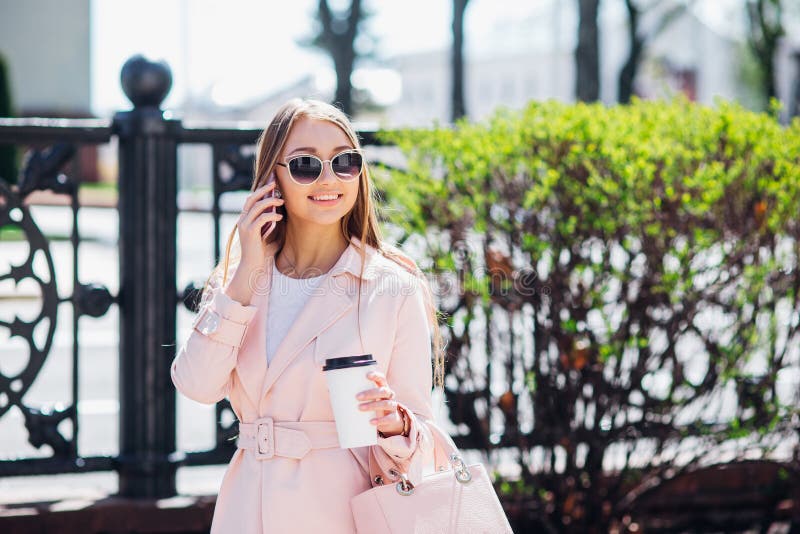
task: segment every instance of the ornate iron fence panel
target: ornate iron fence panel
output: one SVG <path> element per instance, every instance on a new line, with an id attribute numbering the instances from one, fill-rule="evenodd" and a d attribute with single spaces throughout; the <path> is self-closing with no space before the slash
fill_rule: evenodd
<path id="1" fill-rule="evenodd" d="M 106 314 L 116 299 L 102 284 L 83 283 L 79 278 L 79 259 L 78 250 L 81 240 L 78 219 L 79 204 L 77 195 L 80 173 L 76 169 L 66 170 L 74 161 L 78 146 L 107 142 L 111 136 L 110 126 L 104 122 L 78 120 L 60 121 L 3 119 L 0 123 L 0 143 L 12 141 L 31 145 L 18 184 L 14 187 L 0 177 L 0 228 L 18 233 L 27 247 L 26 258 L 19 264 L 7 262 L 0 266 L 0 282 L 12 281 L 15 286 L 32 279 L 40 294 L 40 307 L 33 320 L 25 321 L 15 315 L 12 321 L 0 320 L 0 328 L 7 330 L 9 337 L 20 337 L 27 346 L 25 364 L 14 369 L 14 373 L 0 371 L 0 418 L 15 407 L 21 413 L 30 444 L 37 448 L 49 446 L 53 454 L 47 458 L 19 458 L 0 461 L 0 476 L 106 470 L 113 468 L 113 459 L 108 457 L 81 457 L 78 453 L 79 420 L 77 407 L 79 354 L 78 319 L 83 316 L 100 317 Z M 72 292 L 65 296 L 60 296 L 50 243 L 37 224 L 24 200 L 33 192 L 46 190 L 68 196 L 71 215 Z M 24 398 L 42 369 L 52 348 L 61 303 L 70 303 L 73 312 L 72 331 L 70 397 L 61 406 L 34 407 L 27 404 Z M 4 247 L 8 254 L 10 244 L 5 242 Z"/>

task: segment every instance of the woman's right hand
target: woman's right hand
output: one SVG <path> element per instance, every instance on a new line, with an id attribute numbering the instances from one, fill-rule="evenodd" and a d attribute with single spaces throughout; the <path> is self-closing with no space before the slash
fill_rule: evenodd
<path id="1" fill-rule="evenodd" d="M 273 221 L 280 221 L 284 215 L 271 212 L 270 208 L 283 205 L 285 199 L 272 197 L 272 192 L 276 185 L 276 181 L 271 181 L 252 192 L 246 199 L 237 223 L 237 227 L 241 248 L 241 262 L 253 266 L 260 265 L 266 253 L 266 247 L 265 238 L 275 229 L 273 228 L 262 235 L 262 228 Z"/>
<path id="2" fill-rule="evenodd" d="M 283 205 L 284 199 L 271 197 L 270 192 L 275 188 L 275 182 L 271 181 L 252 192 L 247 198 L 243 207 L 237 223 L 241 249 L 241 259 L 232 279 L 225 291 L 228 296 L 243 305 L 249 305 L 257 285 L 252 276 L 258 276 L 264 266 L 264 260 L 266 253 L 266 243 L 262 237 L 261 230 L 263 226 L 282 219 L 282 215 L 268 211 L 274 206 Z M 274 228 L 264 234 L 265 238 Z"/>

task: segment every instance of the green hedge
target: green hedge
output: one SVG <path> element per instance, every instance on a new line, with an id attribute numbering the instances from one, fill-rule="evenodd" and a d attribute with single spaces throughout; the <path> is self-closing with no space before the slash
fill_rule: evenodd
<path id="1" fill-rule="evenodd" d="M 713 108 L 678 100 L 605 107 L 599 104 L 532 103 L 522 111 L 501 110 L 482 123 L 460 122 L 453 128 L 383 132 L 384 139 L 397 144 L 408 157 L 407 169 L 376 172 L 376 181 L 388 205 L 385 217 L 408 235 L 423 236 L 432 261 L 431 275 L 458 272 L 458 304 L 447 308 L 450 372 L 462 385 L 447 394 L 452 405 L 465 395 L 491 399 L 491 410 L 507 422 L 502 442 L 538 453 L 520 455 L 524 483 L 505 486 L 533 499 L 543 521 L 562 526 L 610 525 L 626 512 L 637 482 L 721 459 L 722 446 L 732 447 L 734 457 L 745 456 L 747 447 L 768 456 L 779 442 L 797 451 L 800 326 L 800 225 L 800 120 L 784 128 L 773 116 L 750 112 L 735 104 L 720 102 Z M 487 317 L 531 315 L 532 327 L 513 329 L 509 336 L 475 347 L 469 333 L 479 310 Z M 489 351 L 494 368 L 511 377 L 505 394 L 476 389 L 487 369 L 472 365 L 466 355 L 475 350 Z M 533 341 L 529 360 L 518 355 L 525 336 Z M 481 424 L 473 424 L 473 433 L 481 434 Z"/>

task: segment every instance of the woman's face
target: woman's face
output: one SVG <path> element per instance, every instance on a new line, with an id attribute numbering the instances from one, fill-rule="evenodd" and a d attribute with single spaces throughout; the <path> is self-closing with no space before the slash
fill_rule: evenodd
<path id="1" fill-rule="evenodd" d="M 301 185 L 292 180 L 287 167 L 275 165 L 278 182 L 288 215 L 287 220 L 297 223 L 301 221 L 323 225 L 338 224 L 341 218 L 353 208 L 357 197 L 361 176 L 348 182 L 341 181 L 332 171 L 329 163 L 324 163 L 321 176 L 310 185 Z M 343 151 L 353 146 L 346 134 L 334 123 L 323 120 L 301 118 L 294 123 L 286 141 L 283 152 L 277 160 L 284 164 L 293 154 L 312 154 L 326 161 Z M 315 201 L 310 197 L 328 193 L 336 193 L 342 196 L 337 200 L 326 202 Z"/>

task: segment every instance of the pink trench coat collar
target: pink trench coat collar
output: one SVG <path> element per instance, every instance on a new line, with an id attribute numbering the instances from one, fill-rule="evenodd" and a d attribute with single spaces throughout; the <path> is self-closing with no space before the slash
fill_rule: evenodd
<path id="1" fill-rule="evenodd" d="M 378 274 L 373 260 L 378 250 L 369 245 L 361 247 L 361 240 L 352 236 L 349 245 L 313 293 L 277 348 L 272 363 L 268 366 L 262 349 L 266 346 L 265 328 L 249 328 L 246 333 L 237 360 L 236 371 L 247 395 L 260 417 L 265 414 L 264 401 L 269 391 L 283 372 L 307 344 L 356 304 L 358 295 L 346 290 L 347 282 L 341 278 L 348 273 L 358 278 L 361 272 L 361 255 L 359 250 L 363 249 L 365 257 L 363 280 L 373 280 Z M 274 242 L 267 246 L 264 272 L 253 278 L 253 297 L 250 304 L 258 308 L 253 320 L 255 324 L 265 324 L 267 317 L 274 262 L 278 244 Z"/>

